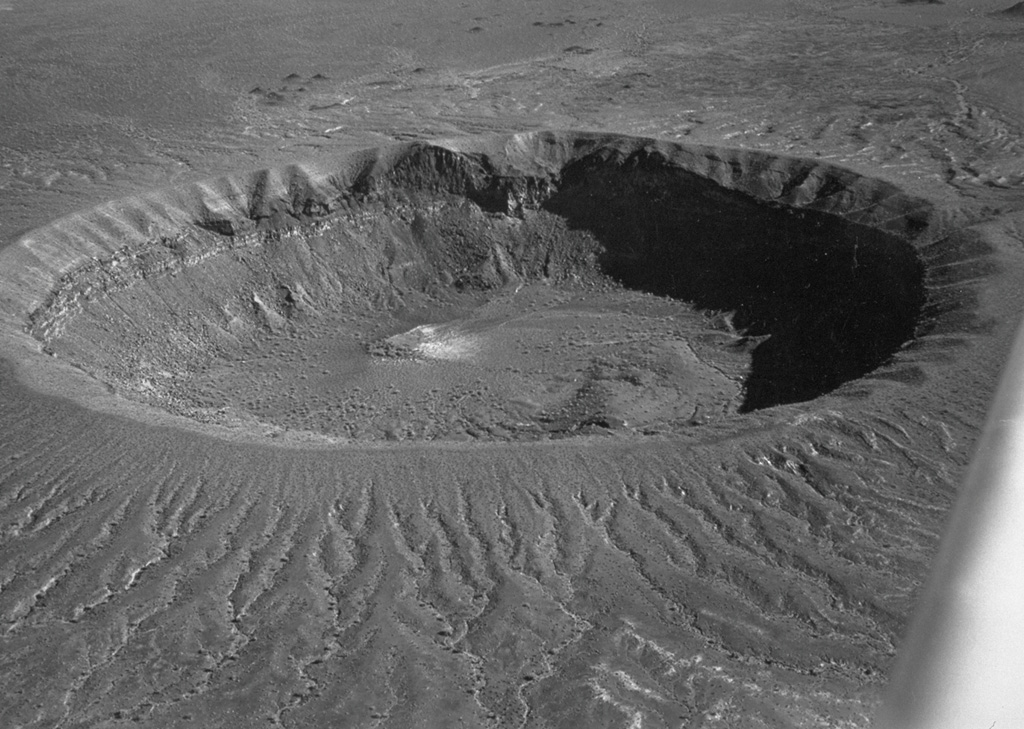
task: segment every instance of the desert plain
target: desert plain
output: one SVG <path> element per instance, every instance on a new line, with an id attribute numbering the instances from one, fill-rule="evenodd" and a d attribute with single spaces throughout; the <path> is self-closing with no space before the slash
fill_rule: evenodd
<path id="1" fill-rule="evenodd" d="M 0 0 L 0 727 L 869 727 L 968 462 L 1024 306 L 1024 10 L 1004 0 L 928 2 L 635 0 L 631 2 L 197 2 Z"/>

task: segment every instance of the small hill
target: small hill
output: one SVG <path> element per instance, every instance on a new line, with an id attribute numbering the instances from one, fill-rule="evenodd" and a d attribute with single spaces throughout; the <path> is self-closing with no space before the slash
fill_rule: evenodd
<path id="1" fill-rule="evenodd" d="M 1003 10 L 992 13 L 993 16 L 1002 17 L 1008 17 L 1020 19 L 1024 19 L 1024 1 L 1023 1 Z"/>

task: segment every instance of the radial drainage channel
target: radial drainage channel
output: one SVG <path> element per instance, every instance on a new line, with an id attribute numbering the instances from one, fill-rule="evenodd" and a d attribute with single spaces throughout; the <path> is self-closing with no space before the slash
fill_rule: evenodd
<path id="1" fill-rule="evenodd" d="M 124 245 L 76 266 L 32 315 L 32 332 L 53 356 L 108 384 L 118 395 L 200 422 L 246 427 L 262 433 L 308 432 L 340 440 L 530 440 L 592 434 L 673 432 L 758 409 L 815 398 L 884 364 L 912 335 L 924 298 L 922 267 L 909 240 L 920 224 L 900 214 L 901 198 L 889 186 L 815 163 L 677 146 L 627 138 L 548 134 L 524 135 L 475 144 L 403 145 L 352 157 L 332 176 L 315 177 L 298 170 L 255 176 L 237 188 L 186 209 L 194 222 L 158 239 Z"/>

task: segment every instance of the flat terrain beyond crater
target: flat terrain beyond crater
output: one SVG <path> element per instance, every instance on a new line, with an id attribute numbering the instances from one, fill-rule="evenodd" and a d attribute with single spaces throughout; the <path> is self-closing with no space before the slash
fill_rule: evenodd
<path id="1" fill-rule="evenodd" d="M 914 245 L 927 226 L 929 206 L 890 185 L 821 163 L 623 137 L 567 133 L 537 133 L 436 145 L 411 143 L 348 156 L 327 174 L 294 167 L 129 202 L 116 219 L 134 235 L 108 236 L 107 249 L 80 261 L 81 244 L 56 253 L 63 273 L 44 302 L 31 313 L 31 332 L 53 356 L 102 382 L 118 395 L 192 419 L 272 435 L 290 431 L 342 440 L 531 440 L 580 434 L 673 432 L 755 409 L 816 398 L 887 363 L 916 332 L 926 302 L 924 267 Z"/>

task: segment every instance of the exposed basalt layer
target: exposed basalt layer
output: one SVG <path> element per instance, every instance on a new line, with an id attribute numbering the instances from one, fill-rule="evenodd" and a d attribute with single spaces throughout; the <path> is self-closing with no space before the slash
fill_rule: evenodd
<path id="1" fill-rule="evenodd" d="M 924 260 L 940 261 L 963 248 L 931 224 L 931 206 L 885 183 L 821 162 L 615 136 L 575 133 L 534 133 L 507 137 L 406 144 L 358 153 L 315 170 L 293 167 L 115 203 L 31 235 L 6 252 L 4 315 L 50 352 L 128 397 L 201 420 L 225 418 L 352 437 L 360 419 L 373 424 L 366 437 L 394 436 L 385 425 L 407 408 L 439 407 L 400 384 L 389 415 L 353 411 L 362 391 L 348 392 L 336 426 L 311 414 L 344 389 L 344 377 L 325 383 L 291 421 L 207 397 L 215 376 L 222 393 L 232 372 L 247 378 L 246 363 L 266 358 L 290 337 L 297 368 L 305 341 L 336 347 L 322 373 L 356 369 L 350 358 L 415 359 L 417 352 L 445 362 L 476 357 L 482 385 L 470 394 L 497 414 L 492 438 L 538 437 L 620 429 L 629 397 L 676 398 L 680 405 L 658 423 L 670 429 L 699 423 L 701 409 L 723 416 L 817 397 L 887 364 L 909 340 L 963 304 L 963 293 L 930 288 Z M 597 340 L 564 336 L 520 342 L 525 367 L 514 366 L 506 347 L 509 322 L 530 333 L 544 329 L 537 318 L 559 314 L 558 326 L 582 329 L 609 309 L 617 312 L 614 351 L 604 330 L 602 349 L 568 356 L 566 347 L 594 347 Z M 449 382 L 475 371 L 434 371 L 450 407 L 437 423 L 404 426 L 407 437 L 450 436 L 454 420 L 466 421 L 462 391 Z M 570 360 L 577 374 L 553 388 L 538 357 Z M 550 391 L 548 400 L 513 412 L 499 402 L 527 395 L 532 388 Z M 361 351 L 340 350 L 325 332 L 348 337 Z M 257 386 L 281 391 L 281 366 Z M 563 292 L 554 301 L 536 287 Z M 426 320 L 448 328 L 416 328 Z M 391 375 L 368 380 L 376 388 Z"/>

